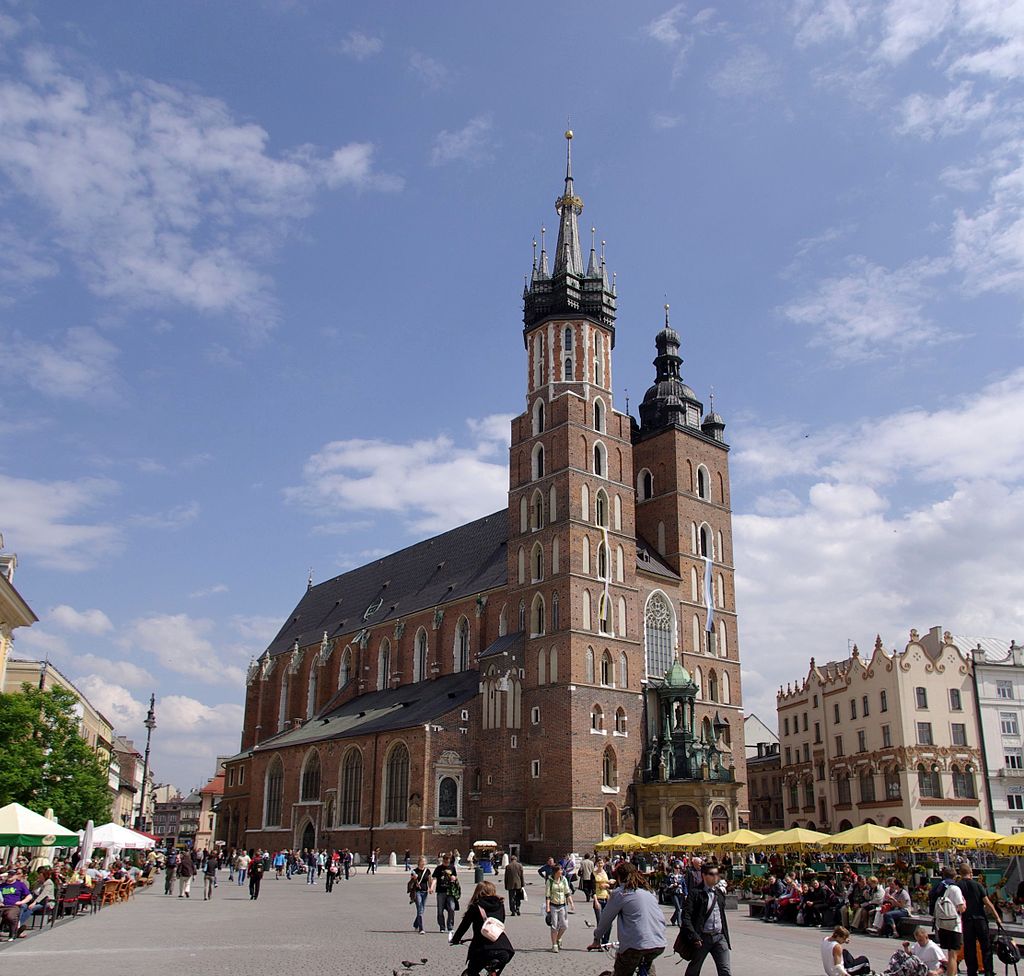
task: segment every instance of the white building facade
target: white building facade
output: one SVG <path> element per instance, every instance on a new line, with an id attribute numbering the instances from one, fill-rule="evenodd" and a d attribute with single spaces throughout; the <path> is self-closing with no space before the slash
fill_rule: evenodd
<path id="1" fill-rule="evenodd" d="M 1024 649 L 1014 641 L 1009 646 L 991 641 L 971 641 L 977 687 L 978 723 L 982 731 L 988 795 L 991 805 L 995 831 L 1006 835 L 1024 832 Z"/>

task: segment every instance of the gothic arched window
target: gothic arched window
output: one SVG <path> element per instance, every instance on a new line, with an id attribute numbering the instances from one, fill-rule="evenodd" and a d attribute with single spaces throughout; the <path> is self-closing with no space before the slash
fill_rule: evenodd
<path id="1" fill-rule="evenodd" d="M 454 671 L 459 672 L 467 670 L 469 666 L 470 646 L 470 636 L 468 620 L 463 616 L 459 621 L 456 630 L 454 657 Z"/>
<path id="2" fill-rule="evenodd" d="M 645 632 L 645 647 L 646 669 L 648 675 L 660 678 L 671 668 L 674 657 L 674 615 L 671 607 L 665 598 L 659 593 L 653 593 L 647 603 L 644 616 Z"/>
<path id="3" fill-rule="evenodd" d="M 264 827 L 276 827 L 281 825 L 282 815 L 283 780 L 283 765 L 279 757 L 275 757 L 269 765 L 265 780 L 264 817 Z"/>
<path id="4" fill-rule="evenodd" d="M 427 670 L 427 662 L 428 642 L 426 630 L 421 627 L 417 632 L 414 644 L 414 656 L 413 679 L 415 681 L 423 680 L 426 676 Z"/>
<path id="5" fill-rule="evenodd" d="M 300 801 L 316 801 L 320 799 L 321 776 L 321 766 L 318 752 L 314 750 L 308 756 L 301 773 Z"/>
<path id="6" fill-rule="evenodd" d="M 599 432 L 605 432 L 604 404 L 599 398 L 594 401 L 594 429 Z"/>
<path id="7" fill-rule="evenodd" d="M 603 527 L 608 527 L 608 497 L 604 490 L 600 489 L 596 495 L 595 506 L 596 524 Z"/>
<path id="8" fill-rule="evenodd" d="M 387 689 L 390 685 L 391 659 L 391 648 L 390 641 L 385 637 L 381 643 L 378 655 L 378 668 L 377 689 L 382 690 Z"/>
<path id="9" fill-rule="evenodd" d="M 607 686 L 614 686 L 615 678 L 614 664 L 610 653 L 607 649 L 602 652 L 600 667 L 600 684 Z"/>
<path id="10" fill-rule="evenodd" d="M 531 555 L 531 573 L 533 582 L 538 582 L 544 579 L 544 558 L 543 549 L 540 543 L 536 543 L 533 548 Z"/>
<path id="11" fill-rule="evenodd" d="M 605 750 L 603 755 L 602 770 L 602 785 L 607 788 L 613 789 L 617 789 L 617 762 L 615 752 L 609 745 Z"/>
<path id="12" fill-rule="evenodd" d="M 544 477 L 545 470 L 544 463 L 544 446 L 539 443 L 535 445 L 532 454 L 532 479 L 537 480 Z"/>
<path id="13" fill-rule="evenodd" d="M 557 592 L 553 592 L 551 599 L 551 623 L 552 631 L 557 631 L 560 627 L 560 615 L 559 598 Z"/>
<path id="14" fill-rule="evenodd" d="M 543 494 L 539 489 L 534 492 L 531 502 L 531 528 L 536 531 L 542 528 L 544 524 L 544 501 Z"/>
<path id="15" fill-rule="evenodd" d="M 312 719 L 316 706 L 316 702 L 318 689 L 319 666 L 315 657 L 311 664 L 308 678 L 307 689 L 307 697 L 306 720 Z"/>
<path id="16" fill-rule="evenodd" d="M 346 647 L 341 656 L 339 674 L 339 690 L 347 686 L 351 679 L 352 661 L 352 654 L 351 647 Z"/>
<path id="17" fill-rule="evenodd" d="M 598 442 L 594 444 L 593 453 L 593 473 L 600 477 L 607 477 L 607 452 L 605 447 L 602 443 Z"/>
<path id="18" fill-rule="evenodd" d="M 459 807 L 459 785 L 457 780 L 449 775 L 441 778 L 438 787 L 438 820 L 443 823 L 451 823 L 458 821 Z"/>
<path id="19" fill-rule="evenodd" d="M 399 743 L 390 753 L 386 762 L 384 792 L 385 804 L 384 817 L 385 823 L 406 823 L 408 814 L 409 770 L 409 753 L 405 744 Z"/>
<path id="20" fill-rule="evenodd" d="M 593 684 L 595 677 L 595 657 L 593 648 L 588 647 L 586 651 L 585 662 L 585 669 L 586 681 Z"/>
<path id="21" fill-rule="evenodd" d="M 518 631 L 525 631 L 526 621 L 526 610 L 525 603 L 522 599 L 519 604 L 518 617 Z"/>
<path id="22" fill-rule="evenodd" d="M 710 499 L 710 481 L 708 472 L 704 465 L 699 465 L 697 471 L 697 494 L 702 499 Z"/>
<path id="23" fill-rule="evenodd" d="M 653 477 L 650 471 L 645 468 L 638 473 L 637 486 L 638 494 L 641 501 L 649 499 L 653 496 Z"/>
<path id="24" fill-rule="evenodd" d="M 360 804 L 362 783 L 362 772 L 363 766 L 362 755 L 358 748 L 351 748 L 345 755 L 342 764 L 341 793 L 339 812 L 339 822 L 346 825 L 359 824 L 361 820 Z"/>
<path id="25" fill-rule="evenodd" d="M 538 592 L 533 599 L 531 609 L 531 637 L 539 636 L 545 634 L 545 607 L 543 597 Z"/>
<path id="26" fill-rule="evenodd" d="M 533 434 L 536 435 L 543 433 L 545 426 L 545 412 L 543 400 L 538 398 L 534 403 L 533 414 Z"/>

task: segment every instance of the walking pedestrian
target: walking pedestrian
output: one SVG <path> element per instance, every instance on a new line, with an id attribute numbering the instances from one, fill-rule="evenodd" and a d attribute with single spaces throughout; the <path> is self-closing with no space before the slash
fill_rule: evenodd
<path id="1" fill-rule="evenodd" d="M 986 911 L 990 913 L 1001 926 L 999 916 L 981 884 L 973 879 L 973 869 L 968 861 L 960 866 L 960 879 L 957 885 L 964 897 L 965 905 L 961 915 L 963 930 L 964 960 L 966 964 L 967 976 L 977 976 L 979 946 L 982 953 L 984 973 L 992 973 L 992 955 Z"/>
<path id="2" fill-rule="evenodd" d="M 353 862 L 353 853 L 345 847 L 343 855 L 343 862 L 344 876 L 346 880 L 350 880 L 350 873 Z"/>
<path id="3" fill-rule="evenodd" d="M 304 854 L 308 885 L 314 885 L 317 880 L 317 860 L 315 852 L 306 848 Z"/>
<path id="4" fill-rule="evenodd" d="M 458 908 L 458 900 L 456 891 L 460 891 L 454 865 L 452 865 L 448 854 L 443 854 L 441 860 L 441 864 L 436 867 L 433 873 L 434 887 L 437 897 L 437 921 L 441 932 L 453 933 L 455 912 Z"/>
<path id="5" fill-rule="evenodd" d="M 186 850 L 181 855 L 178 861 L 177 869 L 178 885 L 178 898 L 182 897 L 189 898 L 192 879 L 196 873 L 196 869 L 191 856 L 190 852 Z"/>
<path id="6" fill-rule="evenodd" d="M 511 855 L 504 874 L 504 886 L 508 894 L 510 912 L 514 916 L 520 915 L 524 885 L 524 878 L 522 866 L 516 855 Z"/>
<path id="7" fill-rule="evenodd" d="M 275 870 L 275 881 L 280 879 L 285 868 L 287 859 L 285 854 L 283 851 L 279 851 L 274 855 L 273 863 Z"/>
<path id="8" fill-rule="evenodd" d="M 410 873 L 408 888 L 411 902 L 415 905 L 416 913 L 412 928 L 421 934 L 425 934 L 423 915 L 428 895 L 434 889 L 435 883 L 427 864 L 425 857 L 421 855 L 418 860 L 416 869 Z"/>
<path id="9" fill-rule="evenodd" d="M 641 967 L 645 967 L 650 976 L 655 976 L 654 960 L 665 950 L 665 919 L 657 898 L 651 891 L 644 875 L 627 862 L 616 867 L 614 874 L 618 886 L 601 913 L 590 949 L 597 949 L 608 943 L 612 922 L 617 920 L 618 947 L 613 976 L 632 976 Z"/>
<path id="10" fill-rule="evenodd" d="M 962 891 L 954 882 L 954 872 L 952 867 L 947 866 L 942 869 L 942 877 L 930 895 L 930 900 L 939 946 L 947 952 L 946 968 L 947 976 L 957 976 L 958 955 L 963 945 L 963 931 L 962 916 L 966 909 L 966 902 Z"/>
<path id="11" fill-rule="evenodd" d="M 239 887 L 245 882 L 246 876 L 250 863 L 250 857 L 243 848 L 238 854 L 235 861 L 235 866 L 237 874 L 237 883 Z"/>
<path id="12" fill-rule="evenodd" d="M 667 878 L 667 891 L 673 901 L 674 911 L 669 923 L 673 925 L 681 925 L 681 920 L 683 905 L 687 896 L 686 877 L 680 861 L 676 861 L 673 865 L 671 872 Z"/>
<path id="13" fill-rule="evenodd" d="M 546 918 L 551 931 L 551 946 L 549 951 L 556 953 L 561 949 L 561 940 L 568 928 L 568 910 L 574 907 L 571 887 L 564 875 L 564 870 L 561 865 L 556 864 L 551 875 L 545 882 L 545 908 Z"/>
<path id="14" fill-rule="evenodd" d="M 719 886 L 719 872 L 717 866 L 712 864 L 701 864 L 702 886 L 690 891 L 683 910 L 683 923 L 676 943 L 677 949 L 681 943 L 689 946 L 692 956 L 686 971 L 686 976 L 698 976 L 706 958 L 710 955 L 714 960 L 718 976 L 731 976 L 731 946 L 726 915 L 724 885 Z"/>
<path id="15" fill-rule="evenodd" d="M 579 887 L 587 899 L 592 899 L 594 896 L 594 886 L 593 877 L 596 865 L 590 853 L 584 853 L 579 869 Z"/>
<path id="16" fill-rule="evenodd" d="M 452 945 L 458 945 L 466 931 L 471 928 L 473 932 L 467 955 L 467 963 L 463 976 L 480 976 L 481 970 L 491 976 L 498 976 L 516 953 L 504 928 L 505 913 L 503 899 L 497 895 L 495 887 L 491 882 L 483 882 L 477 885 L 463 917 L 452 938 Z M 499 928 L 492 923 L 487 925 L 492 918 L 500 922 L 500 932 L 495 936 L 493 929 Z"/>
<path id="17" fill-rule="evenodd" d="M 326 893 L 332 893 L 339 869 L 337 859 L 332 856 L 327 863 L 326 874 L 325 889 Z"/>
<path id="18" fill-rule="evenodd" d="M 232 849 L 227 859 L 228 871 L 229 869 L 228 881 L 233 883 L 234 879 L 236 850 Z"/>
<path id="19" fill-rule="evenodd" d="M 607 872 L 607 866 L 604 858 L 598 857 L 593 871 L 592 880 L 594 891 L 594 895 L 592 899 L 592 905 L 595 916 L 595 924 L 599 924 L 604 909 L 610 899 L 612 882 Z M 607 944 L 611 935 L 606 933 L 601 940 L 602 944 Z"/>
<path id="20" fill-rule="evenodd" d="M 213 895 L 213 891 L 216 885 L 217 859 L 213 856 L 208 856 L 205 863 L 203 872 L 204 888 L 204 900 L 211 900 Z"/>
<path id="21" fill-rule="evenodd" d="M 374 849 L 369 852 L 367 868 L 366 874 L 375 874 L 376 872 L 377 862 L 379 849 Z"/>
<path id="22" fill-rule="evenodd" d="M 411 869 L 411 853 L 407 848 L 404 857 L 404 867 L 407 874 Z"/>
<path id="23" fill-rule="evenodd" d="M 167 855 L 165 859 L 165 895 L 171 895 L 172 893 L 174 880 L 176 876 L 177 862 L 177 856 L 176 852 L 172 850 Z"/>
<path id="24" fill-rule="evenodd" d="M 250 900 L 258 900 L 261 884 L 265 869 L 263 859 L 258 856 L 251 859 L 249 867 L 249 884 Z"/>

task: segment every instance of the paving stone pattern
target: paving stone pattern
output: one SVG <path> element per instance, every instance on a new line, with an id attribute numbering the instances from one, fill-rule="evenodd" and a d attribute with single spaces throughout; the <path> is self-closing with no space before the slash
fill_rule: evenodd
<path id="1" fill-rule="evenodd" d="M 108 907 L 95 916 L 80 918 L 0 948 L 0 972 L 29 976 L 119 976 L 126 973 L 141 976 L 283 976 L 294 973 L 303 976 L 391 976 L 393 969 L 403 973 L 402 960 L 429 959 L 427 965 L 407 970 L 414 976 L 459 976 L 465 964 L 465 947 L 451 947 L 437 928 L 433 897 L 427 911 L 428 935 L 418 937 L 411 928 L 414 913 L 406 898 L 404 873 L 386 869 L 374 877 L 361 873 L 337 884 L 333 895 L 326 894 L 322 882 L 310 887 L 303 876 L 277 882 L 271 875 L 264 881 L 259 901 L 250 903 L 247 888 L 229 882 L 223 871 L 212 902 L 203 903 L 201 883 L 194 885 L 190 900 L 163 895 L 162 888 L 143 891 L 129 904 Z M 592 976 L 611 968 L 611 960 L 602 954 L 585 952 L 593 932 L 583 922 L 594 918 L 590 909 L 581 905 L 571 919 L 560 955 L 545 951 L 551 940 L 540 914 L 543 903 L 540 879 L 529 885 L 523 916 L 509 919 L 508 931 L 517 952 L 505 976 L 550 976 L 569 973 Z M 825 931 L 767 924 L 747 918 L 743 907 L 728 916 L 733 936 L 733 971 L 736 976 L 820 976 L 819 943 Z M 866 954 L 880 972 L 899 942 L 855 936 L 852 950 Z M 684 968 L 669 961 L 658 964 L 659 976 L 682 976 Z M 709 959 L 703 973 L 714 976 L 714 966 Z M 468 899 L 472 886 L 464 882 L 464 896 Z"/>

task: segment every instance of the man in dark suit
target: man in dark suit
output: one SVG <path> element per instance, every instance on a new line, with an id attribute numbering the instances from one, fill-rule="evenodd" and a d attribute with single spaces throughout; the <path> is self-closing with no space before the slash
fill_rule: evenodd
<path id="1" fill-rule="evenodd" d="M 731 946 L 726 915 L 724 890 L 718 886 L 718 867 L 706 863 L 702 868 L 702 878 L 703 886 L 691 891 L 683 907 L 680 937 L 692 951 L 692 957 L 686 971 L 686 976 L 698 976 L 705 960 L 710 955 L 714 960 L 718 976 L 731 976 Z"/>

